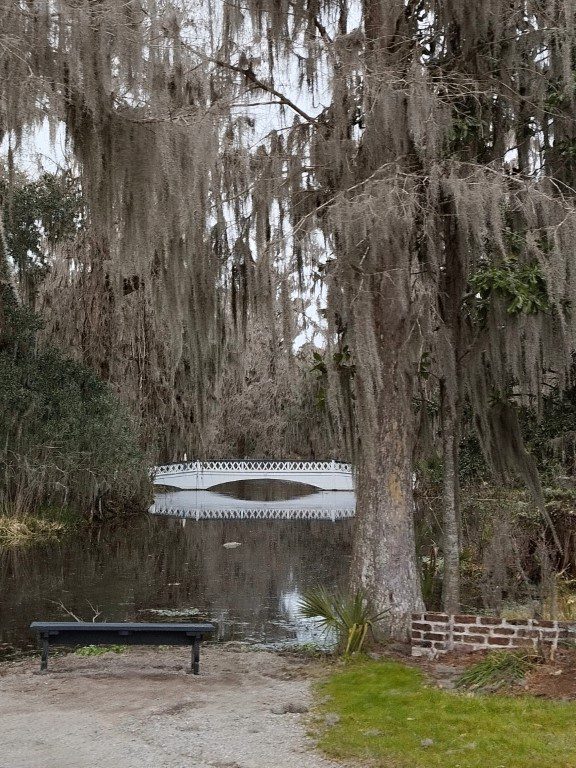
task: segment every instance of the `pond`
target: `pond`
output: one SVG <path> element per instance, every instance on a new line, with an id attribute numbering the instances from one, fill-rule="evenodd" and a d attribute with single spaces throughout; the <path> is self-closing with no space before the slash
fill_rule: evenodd
<path id="1" fill-rule="evenodd" d="M 158 494 L 150 514 L 123 527 L 105 528 L 75 536 L 58 544 L 0 551 L 0 643 L 23 648 L 32 641 L 27 627 L 32 620 L 71 620 L 71 614 L 89 622 L 97 614 L 97 621 L 193 621 L 201 618 L 217 622 L 219 640 L 235 639 L 267 644 L 317 640 L 313 626 L 299 617 L 298 604 L 302 591 L 317 584 L 338 588 L 346 583 L 349 567 L 352 517 L 354 508 L 353 493 L 318 493 L 315 489 L 283 483 L 251 481 L 233 484 L 216 492 L 185 492 Z"/>

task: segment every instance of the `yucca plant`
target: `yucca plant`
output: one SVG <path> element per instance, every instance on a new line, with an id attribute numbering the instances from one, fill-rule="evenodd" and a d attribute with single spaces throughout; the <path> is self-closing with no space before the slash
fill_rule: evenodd
<path id="1" fill-rule="evenodd" d="M 304 593 L 300 602 L 300 611 L 303 617 L 316 621 L 318 626 L 328 632 L 332 631 L 336 633 L 338 640 L 338 647 L 346 657 L 362 649 L 368 630 L 376 623 L 381 620 L 387 611 L 376 613 L 372 611 L 364 592 L 360 588 L 351 594 L 340 592 L 329 592 L 325 587 L 315 587 Z"/>

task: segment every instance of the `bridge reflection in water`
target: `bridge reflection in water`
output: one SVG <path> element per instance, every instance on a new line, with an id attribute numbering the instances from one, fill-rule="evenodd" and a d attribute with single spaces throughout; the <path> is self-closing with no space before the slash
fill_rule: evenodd
<path id="1" fill-rule="evenodd" d="M 353 491 L 320 492 L 285 500 L 261 501 L 250 499 L 238 499 L 208 491 L 181 491 L 157 495 L 150 510 L 151 514 L 164 515 L 195 520 L 275 520 L 321 520 L 334 521 L 353 517 L 355 513 L 355 495 Z"/>

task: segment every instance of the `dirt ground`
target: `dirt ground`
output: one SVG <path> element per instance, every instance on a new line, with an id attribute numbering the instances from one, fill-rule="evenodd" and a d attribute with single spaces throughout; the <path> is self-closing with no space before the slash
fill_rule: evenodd
<path id="1" fill-rule="evenodd" d="M 517 696 L 528 695 L 552 700 L 569 701 L 576 701 L 576 648 L 559 648 L 552 659 L 535 657 L 535 662 L 524 678 L 516 683 L 500 689 L 499 693 Z M 442 688 L 453 688 L 459 675 L 468 667 L 480 661 L 486 654 L 479 652 L 469 654 L 449 653 L 438 657 L 434 660 L 419 659 L 405 659 L 403 661 L 419 668 Z"/>
<path id="2" fill-rule="evenodd" d="M 39 673 L 38 657 L 0 663 L 0 768 L 137 768 L 338 768 L 316 751 L 306 731 L 313 682 L 326 671 L 326 665 L 299 657 L 249 649 L 241 644 L 232 643 L 202 648 L 201 673 L 198 677 L 186 674 L 190 662 L 187 650 L 134 648 L 120 654 L 84 657 L 69 653 L 51 658 L 48 673 Z M 564 700 L 576 700 L 576 650 L 560 649 L 553 662 L 537 664 L 521 683 L 504 692 L 513 695 L 531 695 Z M 435 660 L 414 659 L 388 651 L 384 655 L 421 668 L 440 688 L 454 688 L 457 677 L 467 666 L 480 660 L 481 654 L 448 654 Z"/>
<path id="3" fill-rule="evenodd" d="M 0 768 L 214 768 L 335 768 L 317 752 L 305 732 L 313 682 L 320 672 L 319 665 L 299 658 L 252 650 L 231 644 L 202 648 L 200 676 L 185 674 L 190 659 L 185 649 L 130 649 L 126 653 L 89 657 L 68 654 L 51 658 L 48 673 L 39 673 L 37 657 L 0 664 Z"/>

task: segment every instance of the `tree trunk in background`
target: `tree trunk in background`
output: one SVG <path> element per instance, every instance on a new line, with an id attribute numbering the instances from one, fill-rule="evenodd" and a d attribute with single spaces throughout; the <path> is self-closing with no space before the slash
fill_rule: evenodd
<path id="1" fill-rule="evenodd" d="M 444 562 L 442 600 L 444 610 L 449 613 L 458 613 L 460 609 L 460 561 L 461 533 L 459 463 L 459 445 L 462 410 L 461 406 L 462 376 L 461 366 L 464 332 L 462 317 L 462 299 L 466 289 L 466 280 L 463 265 L 466 261 L 466 244 L 456 226 L 456 207 L 452 199 L 443 199 L 443 236 L 444 268 L 440 270 L 438 309 L 442 324 L 439 350 L 444 374 L 440 379 L 440 421 L 442 433 L 443 477 L 443 518 L 442 522 L 443 538 L 442 546 Z"/>
<path id="2" fill-rule="evenodd" d="M 456 405 L 453 398 L 447 390 L 446 382 L 442 380 L 440 386 L 441 412 L 443 450 L 443 552 L 444 563 L 442 601 L 444 610 L 448 613 L 458 613 L 460 606 L 460 568 L 459 501 L 458 452 L 458 421 Z"/>

